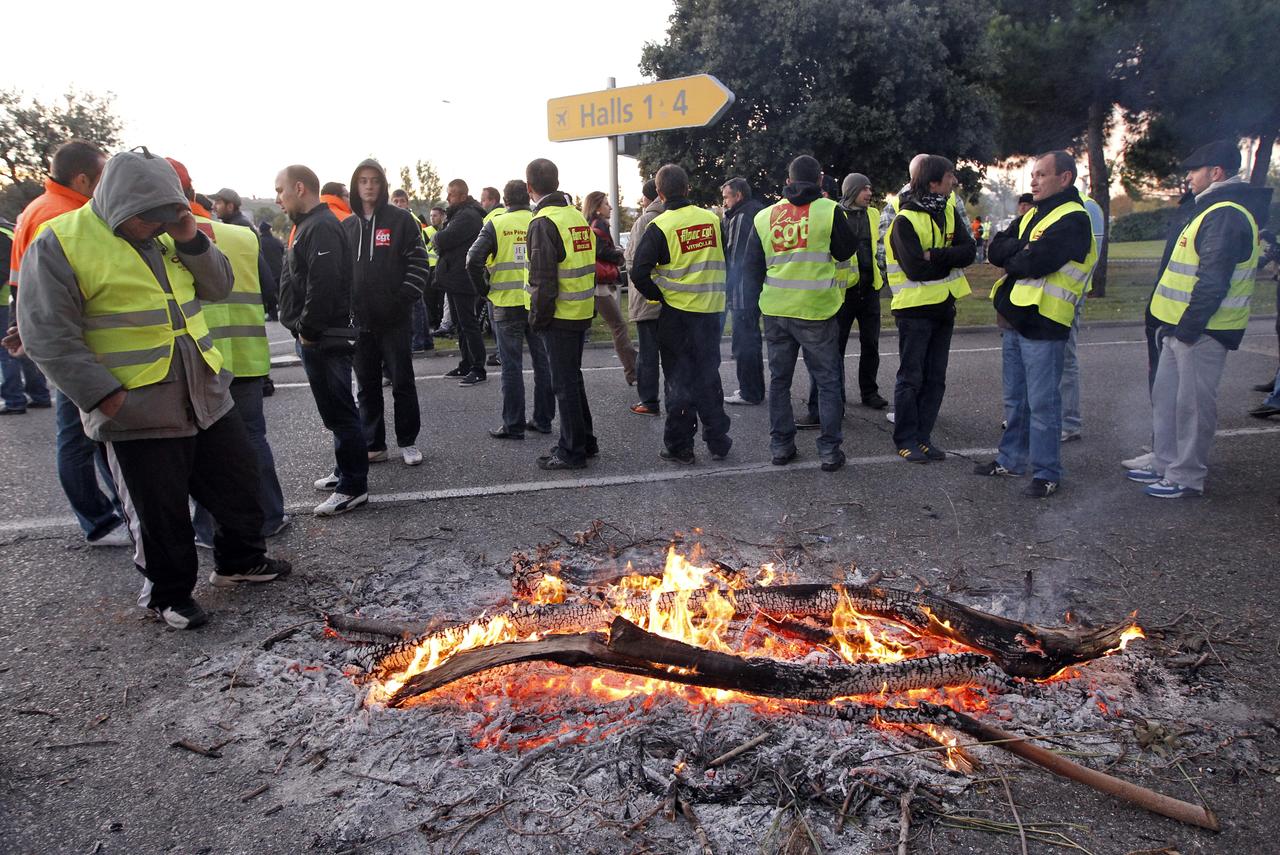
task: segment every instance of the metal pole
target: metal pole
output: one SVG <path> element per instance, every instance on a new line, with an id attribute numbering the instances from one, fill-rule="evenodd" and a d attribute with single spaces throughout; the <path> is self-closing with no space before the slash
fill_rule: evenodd
<path id="1" fill-rule="evenodd" d="M 608 193 L 612 211 L 610 219 L 610 227 L 615 246 L 620 241 L 620 207 L 618 173 L 618 142 L 616 136 L 608 136 L 608 154 L 609 176 Z M 609 77 L 607 88 L 611 89 L 616 88 L 616 81 L 615 77 Z"/>

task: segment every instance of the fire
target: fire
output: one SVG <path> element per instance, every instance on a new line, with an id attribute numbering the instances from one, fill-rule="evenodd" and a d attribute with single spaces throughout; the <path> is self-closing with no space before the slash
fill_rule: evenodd
<path id="1" fill-rule="evenodd" d="M 1136 623 L 1122 632 L 1118 646 L 1107 651 L 1107 655 L 1123 651 L 1130 642 L 1136 639 L 1146 639 L 1145 632 Z"/>
<path id="2" fill-rule="evenodd" d="M 566 593 L 564 582 L 558 577 L 544 573 L 532 595 L 531 602 L 536 605 L 557 604 L 565 601 Z"/>
<path id="3" fill-rule="evenodd" d="M 833 636 L 837 643 L 841 657 L 848 662 L 859 662 L 870 661 L 886 663 L 901 661 L 914 653 L 911 647 L 894 641 L 883 629 L 878 635 L 872 628 L 877 619 L 861 614 L 855 609 L 847 592 L 841 589 L 839 601 L 832 618 Z"/>

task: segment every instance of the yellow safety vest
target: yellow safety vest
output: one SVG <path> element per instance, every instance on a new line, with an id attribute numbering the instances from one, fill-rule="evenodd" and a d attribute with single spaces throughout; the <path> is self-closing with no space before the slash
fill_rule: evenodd
<path id="1" fill-rule="evenodd" d="M 1236 265 L 1231 276 L 1229 290 L 1205 327 L 1212 330 L 1228 330 L 1245 329 L 1249 318 L 1251 297 L 1254 291 L 1259 257 L 1258 228 L 1256 221 L 1246 208 L 1234 202 L 1223 201 L 1212 205 L 1194 219 L 1183 229 L 1151 299 L 1150 310 L 1153 316 L 1165 323 L 1177 325 L 1190 302 L 1197 277 L 1200 257 L 1195 245 L 1196 236 L 1205 217 L 1213 211 L 1226 207 L 1237 209 L 1247 218 L 1252 232 L 1252 252 L 1249 258 Z"/>
<path id="2" fill-rule="evenodd" d="M 165 290 L 141 255 L 128 241 L 115 235 L 89 204 L 50 220 L 48 226 L 55 234 L 74 273 L 83 298 L 85 342 L 98 359 L 127 390 L 163 381 L 169 373 L 175 339 L 186 334 L 195 342 L 205 363 L 215 374 L 222 368 L 223 358 L 212 342 L 194 285 L 194 278 L 180 260 L 171 237 L 162 234 L 157 240 L 164 255 L 165 270 L 171 293 Z"/>
<path id="3" fill-rule="evenodd" d="M 651 222 L 666 238 L 670 262 L 655 266 L 652 279 L 662 292 L 666 303 L 675 309 L 698 313 L 717 313 L 725 311 L 726 267 L 719 217 L 691 204 L 677 209 L 664 211 Z"/>
<path id="4" fill-rule="evenodd" d="M 490 288 L 488 296 L 494 306 L 530 308 L 530 296 L 526 288 L 528 267 L 527 248 L 527 231 L 533 215 L 527 208 L 522 210 L 506 211 L 502 215 L 491 220 L 496 240 L 496 250 L 489 258 L 487 265 L 490 275 Z"/>
<path id="5" fill-rule="evenodd" d="M 503 214 L 507 211 L 503 205 L 500 204 L 485 214 L 481 224 L 488 223 L 496 217 Z"/>
<path id="6" fill-rule="evenodd" d="M 532 219 L 543 218 L 550 220 L 559 232 L 565 250 L 565 259 L 558 264 L 558 290 L 555 301 L 554 317 L 563 320 L 590 320 L 594 313 L 596 237 L 579 210 L 569 205 L 546 205 L 534 214 Z"/>
<path id="7" fill-rule="evenodd" d="M 909 280 L 897 261 L 892 244 L 893 230 L 904 221 L 915 230 L 923 250 L 948 247 L 953 244 L 956 224 L 955 207 L 949 202 L 945 209 L 945 235 L 929 214 L 923 211 L 902 210 L 892 222 L 885 237 L 886 269 L 888 283 L 892 293 L 891 310 L 938 304 L 944 302 L 949 295 L 959 298 L 971 293 L 971 289 L 961 268 L 953 268 L 941 279 L 924 282 Z"/>
<path id="8" fill-rule="evenodd" d="M 1085 291 L 1097 260 L 1097 247 L 1091 233 L 1089 251 L 1083 263 L 1070 260 L 1059 269 L 1043 277 L 1016 280 L 1009 294 L 1010 301 L 1015 305 L 1029 307 L 1034 305 L 1042 316 L 1068 327 L 1072 326 L 1077 305 Z M 1029 241 L 1034 242 L 1063 217 L 1072 213 L 1087 213 L 1081 204 L 1071 201 L 1058 206 L 1039 222 L 1031 232 Z M 1019 237 L 1025 237 L 1036 208 L 1032 208 L 1024 214 L 1019 226 Z M 993 303 L 1007 278 L 1007 273 L 995 283 L 990 293 Z"/>
<path id="9" fill-rule="evenodd" d="M 6 280 L 3 285 L 0 285 L 0 306 L 7 308 L 10 300 L 11 289 L 6 275 Z M 6 235 L 12 243 L 14 235 L 14 231 L 6 227 L 0 226 L 0 234 Z M 10 318 L 10 324 L 14 324 L 14 319 Z"/>
<path id="10" fill-rule="evenodd" d="M 204 317 L 214 344 L 223 357 L 223 366 L 236 378 L 260 377 L 269 374 L 270 360 L 258 267 L 259 245 L 258 236 L 252 229 L 222 223 L 195 216 L 198 225 L 229 259 L 234 275 L 233 291 L 223 300 L 214 302 L 201 301 Z"/>
<path id="11" fill-rule="evenodd" d="M 856 254 L 849 259 L 841 262 L 836 262 L 836 275 L 846 289 L 858 285 L 860 281 L 860 273 L 857 263 L 857 258 Z M 871 257 L 876 259 L 879 241 L 878 232 L 879 212 L 869 206 L 865 210 L 870 231 Z M 878 264 L 873 263 L 873 288 L 878 292 L 883 286 L 883 281 Z M 857 216 L 856 211 L 846 211 L 848 216 Z"/>
<path id="12" fill-rule="evenodd" d="M 764 315 L 811 320 L 824 320 L 834 315 L 844 301 L 844 286 L 836 277 L 836 263 L 830 254 L 831 231 L 836 202 L 825 198 L 819 198 L 807 205 L 796 206 L 785 200 L 761 211 L 755 216 L 754 224 L 761 242 L 767 267 L 766 277 L 759 300 L 760 309 Z"/>
<path id="13" fill-rule="evenodd" d="M 431 225 L 427 225 L 422 228 L 426 247 L 428 262 L 430 268 L 435 268 L 438 261 L 438 254 L 431 240 L 438 231 L 437 228 Z"/>

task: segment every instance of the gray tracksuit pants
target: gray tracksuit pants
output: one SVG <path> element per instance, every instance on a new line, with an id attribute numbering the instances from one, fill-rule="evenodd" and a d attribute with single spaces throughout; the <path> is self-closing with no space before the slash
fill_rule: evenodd
<path id="1" fill-rule="evenodd" d="M 1228 351 L 1225 346 L 1209 336 L 1203 335 L 1190 345 L 1169 336 L 1163 342 L 1151 394 L 1153 415 L 1154 453 L 1153 470 L 1172 483 L 1202 491 L 1208 469 L 1207 462 L 1217 423 L 1217 392 Z"/>

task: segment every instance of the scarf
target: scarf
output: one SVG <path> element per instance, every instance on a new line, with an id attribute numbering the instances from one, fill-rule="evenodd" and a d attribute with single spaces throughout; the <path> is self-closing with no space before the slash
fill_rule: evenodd
<path id="1" fill-rule="evenodd" d="M 945 210 L 947 199 L 946 195 L 930 193 L 923 193 L 925 194 L 915 195 L 912 200 L 922 209 L 932 216 L 939 216 L 943 214 Z"/>

